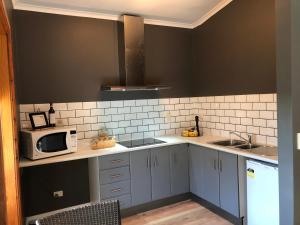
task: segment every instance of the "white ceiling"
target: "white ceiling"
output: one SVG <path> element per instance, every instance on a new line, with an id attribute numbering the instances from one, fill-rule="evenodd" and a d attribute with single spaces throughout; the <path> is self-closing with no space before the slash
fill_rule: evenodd
<path id="1" fill-rule="evenodd" d="M 13 0 L 14 8 L 33 11 L 62 14 L 110 19 L 116 20 L 121 14 L 136 14 L 144 17 L 146 23 L 162 25 L 192 28 L 201 24 L 232 1 L 233 0 Z"/>

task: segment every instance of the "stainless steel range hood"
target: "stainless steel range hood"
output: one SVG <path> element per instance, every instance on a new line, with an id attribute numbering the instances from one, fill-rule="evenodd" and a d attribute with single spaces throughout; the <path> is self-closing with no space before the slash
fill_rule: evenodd
<path id="1" fill-rule="evenodd" d="M 145 84 L 144 80 L 145 76 L 145 65 L 144 42 L 144 18 L 137 16 L 123 15 L 118 23 L 118 43 L 119 63 L 120 85 L 106 85 L 102 86 L 102 90 L 107 91 L 147 91 L 156 91 L 164 89 L 169 89 L 170 87 L 162 85 L 149 85 Z"/>

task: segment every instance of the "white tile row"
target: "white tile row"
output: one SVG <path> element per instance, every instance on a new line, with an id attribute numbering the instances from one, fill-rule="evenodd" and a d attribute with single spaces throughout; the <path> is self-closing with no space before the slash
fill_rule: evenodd
<path id="1" fill-rule="evenodd" d="M 116 136 L 120 140 L 126 139 L 175 134 L 179 134 L 184 129 L 194 126 L 194 116 L 199 114 L 201 130 L 206 134 L 211 134 L 223 136 L 228 136 L 230 131 L 236 131 L 242 134 L 251 133 L 255 135 L 257 140 L 265 144 L 271 144 L 276 145 L 277 135 L 277 113 L 276 94 L 259 94 L 255 95 L 217 96 L 183 98 L 155 99 L 92 102 L 54 103 L 58 125 L 76 125 L 79 139 L 89 139 L 97 136 L 101 128 L 107 128 L 111 134 Z M 20 106 L 20 115 L 21 125 L 24 129 L 30 126 L 28 113 L 36 111 L 48 111 L 50 104 L 26 104 Z"/>

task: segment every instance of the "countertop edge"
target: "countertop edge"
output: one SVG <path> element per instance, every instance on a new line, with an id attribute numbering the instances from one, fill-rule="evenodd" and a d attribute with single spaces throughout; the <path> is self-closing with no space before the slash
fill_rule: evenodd
<path id="1" fill-rule="evenodd" d="M 209 144 L 209 142 L 218 140 L 227 139 L 224 137 L 208 136 L 204 136 L 192 138 L 187 138 L 179 136 L 163 136 L 161 137 L 154 137 L 160 140 L 166 141 L 166 143 L 158 144 L 149 146 L 145 146 L 133 148 L 127 148 L 118 144 L 113 148 L 104 149 L 96 150 L 91 150 L 88 141 L 78 141 L 78 150 L 76 153 L 72 153 L 64 155 L 37 160 L 30 160 L 25 158 L 21 158 L 19 165 L 20 168 L 23 168 L 48 164 L 77 160 L 81 159 L 85 159 L 107 155 L 134 151 L 147 149 L 151 148 L 155 148 L 180 144 L 191 144 L 209 148 L 213 150 L 216 150 L 233 154 L 274 164 L 278 164 L 278 160 L 271 158 L 273 157 L 259 155 L 243 151 L 215 145 Z"/>

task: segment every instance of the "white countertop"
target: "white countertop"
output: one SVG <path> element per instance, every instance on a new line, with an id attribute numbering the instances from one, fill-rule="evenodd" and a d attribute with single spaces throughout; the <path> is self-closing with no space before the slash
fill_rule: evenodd
<path id="1" fill-rule="evenodd" d="M 236 149 L 220 146 L 209 144 L 214 141 L 223 140 L 228 138 L 212 136 L 191 137 L 171 136 L 164 136 L 155 138 L 167 142 L 165 143 L 138 147 L 132 148 L 127 148 L 116 143 L 116 147 L 97 150 L 92 150 L 89 141 L 78 141 L 78 150 L 77 152 L 59 156 L 37 160 L 33 161 L 25 158 L 21 158 L 19 166 L 22 167 L 27 167 L 48 164 L 54 163 L 74 160 L 95 157 L 112 154 L 126 152 L 135 151 L 145 149 L 167 146 L 170 145 L 188 143 L 210 148 L 213 150 L 217 150 L 234 154 L 271 163 L 278 164 L 278 156 L 265 156 L 256 154 L 243 150 Z"/>

